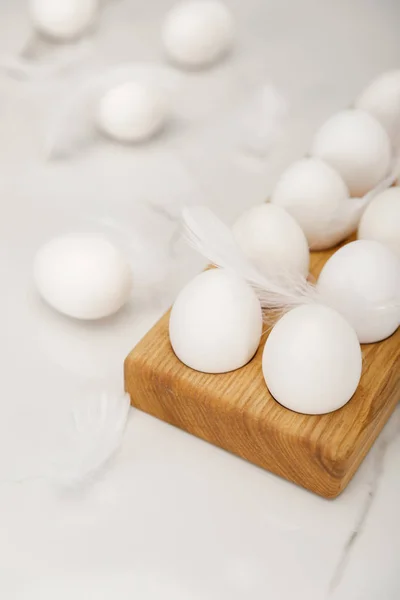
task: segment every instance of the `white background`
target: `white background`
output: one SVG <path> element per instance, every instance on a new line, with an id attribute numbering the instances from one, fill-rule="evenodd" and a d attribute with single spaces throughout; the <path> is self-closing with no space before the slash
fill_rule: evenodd
<path id="1" fill-rule="evenodd" d="M 99 139 L 61 160 L 45 162 L 45 141 L 61 103 L 76 89 L 78 82 L 105 65 L 132 61 L 165 63 L 158 33 L 170 0 L 116 0 L 107 5 L 96 28 L 70 68 L 46 78 L 20 79 L 7 69 L 0 70 L 0 271 L 1 275 L 0 480 L 0 597 L 5 600 L 132 600 L 326 600 L 397 600 L 400 596 L 400 460 L 399 413 L 395 414 L 346 491 L 335 501 L 324 500 L 163 423 L 132 410 L 120 452 L 102 473 L 87 485 L 64 489 L 41 477 L 61 453 L 71 407 L 91 393 L 122 388 L 122 362 L 127 353 L 169 305 L 184 281 L 200 269 L 202 262 L 185 249 L 176 237 L 178 211 L 183 202 L 207 202 L 229 222 L 245 208 L 266 198 L 281 168 L 307 151 L 313 130 L 331 113 L 350 104 L 362 87 L 376 74 L 400 65 L 400 3 L 396 0 L 227 0 L 237 20 L 237 42 L 231 57 L 210 71 L 183 75 L 174 102 L 175 120 L 160 138 L 142 148 L 122 148 Z M 133 302 L 118 315 L 100 323 L 82 324 L 52 313 L 36 296 L 31 281 L 32 258 L 39 245 L 53 235 L 76 229 L 107 229 L 131 257 L 136 282 Z M 290 116 L 282 139 L 271 154 L 263 158 L 245 152 L 237 128 L 237 116 L 268 81 L 277 86 L 290 102 Z M 34 37 L 22 0 L 0 1 L 0 57 L 3 63 L 29 45 L 35 62 L 41 65 L 56 55 L 59 49 Z M 100 219 L 112 220 L 118 228 L 111 230 Z M 72 46 L 64 55 L 77 53 Z"/>

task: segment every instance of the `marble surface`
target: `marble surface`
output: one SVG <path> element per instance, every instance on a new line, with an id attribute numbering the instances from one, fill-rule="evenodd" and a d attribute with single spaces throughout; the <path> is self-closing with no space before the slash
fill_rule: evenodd
<path id="1" fill-rule="evenodd" d="M 1 312 L 0 452 L 0 597 L 9 600 L 90 600 L 182 600 L 397 600 L 400 596 L 400 412 L 395 413 L 346 491 L 334 501 L 324 500 L 144 414 L 131 410 L 120 451 L 100 474 L 83 487 L 63 488 L 40 476 L 59 453 L 73 404 L 105 389 L 118 390 L 122 387 L 122 362 L 127 353 L 169 305 L 182 285 L 204 264 L 179 241 L 177 219 L 183 203 L 204 202 L 230 223 L 244 208 L 265 199 L 282 167 L 306 152 L 312 132 L 329 114 L 349 104 L 361 87 L 379 72 L 400 65 L 400 5 L 397 0 L 228 0 L 238 22 L 238 39 L 233 55 L 210 71 L 182 74 L 174 101 L 174 123 L 152 144 L 136 148 L 119 147 L 98 138 L 57 160 L 45 161 L 46 140 L 59 106 L 84 78 L 111 64 L 138 61 L 165 65 L 158 30 L 171 0 L 115 0 L 106 4 L 98 24 L 83 46 L 61 49 L 33 35 L 23 0 L 0 0 L 0 230 Z M 131 259 L 136 285 L 131 303 L 120 314 L 98 323 L 84 324 L 58 316 L 38 300 L 31 282 L 32 257 L 39 245 L 53 235 L 75 229 L 103 230 L 122 246 Z M 287 97 L 291 108 L 284 132 L 274 149 L 264 156 L 245 149 L 236 120 L 264 84 L 271 82 Z M 25 78 L 5 65 L 20 54 L 29 56 L 36 74 Z M 66 68 L 43 75 L 40 66 L 66 59 Z"/>

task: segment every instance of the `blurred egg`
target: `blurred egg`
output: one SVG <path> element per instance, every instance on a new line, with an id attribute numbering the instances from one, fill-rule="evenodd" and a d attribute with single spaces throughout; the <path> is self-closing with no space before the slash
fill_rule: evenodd
<path id="1" fill-rule="evenodd" d="M 329 164 L 341 175 L 348 187 L 351 195 L 356 197 L 363 196 L 385 177 L 389 170 L 391 159 L 391 143 L 386 131 L 376 119 L 364 111 L 355 109 L 348 109 L 340 112 L 329 118 L 317 132 L 312 143 L 311 154 L 322 159 Z"/>
<path id="2" fill-rule="evenodd" d="M 49 37 L 59 40 L 69 40 L 77 37 L 83 34 L 95 20 L 99 9 L 99 0 L 62 0 L 61 2 L 57 0 L 30 0 L 30 13 L 35 27 L 42 33 Z"/>
<path id="3" fill-rule="evenodd" d="M 144 141 L 152 137 L 162 129 L 167 118 L 167 104 L 163 93 L 155 87 L 134 81 L 129 81 L 111 88 L 106 92 L 100 100 L 97 109 L 97 125 L 101 132 L 115 140 L 124 143 Z"/>
<path id="4" fill-rule="evenodd" d="M 99 235 L 89 234 L 70 234 L 53 239 L 40 248 L 35 258 L 34 267 L 34 279 L 38 290 L 43 299 L 56 310 L 66 315 L 80 319 L 100 319 L 116 312 L 127 302 L 131 288 L 131 271 L 129 265 L 117 248 L 105 238 Z"/>
<path id="5" fill-rule="evenodd" d="M 370 343 L 382 340 L 394 333 L 400 322 L 400 261 L 391 250 L 379 242 L 371 240 L 358 240 L 344 246 L 334 253 L 325 264 L 320 274 L 316 287 L 324 299 L 345 316 L 357 332 L 358 338 L 361 343 Z"/>
<path id="6" fill-rule="evenodd" d="M 168 56 L 172 61 L 189 68 L 199 68 L 210 64 L 221 58 L 228 50 L 233 42 L 234 32 L 234 23 L 233 18 L 226 5 L 218 0 L 185 0 L 176 4 L 167 15 L 163 25 L 162 34 L 163 43 Z"/>
<path id="7" fill-rule="evenodd" d="M 188 366 L 198 371 L 210 373 L 221 373 L 238 369 L 250 361 L 259 346 L 262 330 L 262 314 L 259 301 L 253 289 L 233 273 L 220 269 L 211 269 L 200 274 L 187 284 L 179 294 L 171 310 L 169 332 L 172 348 L 179 359 Z"/>
<path id="8" fill-rule="evenodd" d="M 350 400 L 356 390 L 361 376 L 362 366 L 361 349 L 355 332 L 345 319 L 333 309 L 319 304 L 309 304 L 294 309 L 284 315 L 273 328 L 265 344 L 262 360 L 263 375 L 267 386 L 271 394 L 280 404 L 293 411 L 306 414 L 323 414 L 339 409 Z"/>
<path id="9" fill-rule="evenodd" d="M 267 202 L 253 207 L 242 214 L 233 226 L 234 237 L 245 254 L 262 273 L 269 274 L 277 268 L 283 271 L 298 272 L 307 277 L 309 270 L 309 252 L 307 240 L 301 228 L 292 216 L 285 210 L 279 206 Z"/>
<path id="10" fill-rule="evenodd" d="M 295 162 L 285 170 L 279 179 L 272 193 L 271 202 L 275 205 L 283 207 L 294 217 L 301 227 L 307 238 L 310 248 L 314 250 L 332 247 L 346 237 L 349 232 L 345 229 L 337 231 L 329 231 L 329 222 L 344 202 L 349 202 L 349 190 L 340 175 L 330 166 L 318 158 L 304 158 Z"/>
<path id="11" fill-rule="evenodd" d="M 400 259 L 400 188 L 396 187 L 392 187 L 377 195 L 371 202 L 365 211 L 361 219 L 358 231 L 358 239 L 366 239 L 375 240 L 384 244 L 390 248 Z"/>
<path id="12" fill-rule="evenodd" d="M 358 108 L 368 112 L 380 122 L 393 142 L 399 137 L 400 131 L 400 70 L 394 70 L 382 74 L 370 83 L 357 99 L 355 105 Z"/>

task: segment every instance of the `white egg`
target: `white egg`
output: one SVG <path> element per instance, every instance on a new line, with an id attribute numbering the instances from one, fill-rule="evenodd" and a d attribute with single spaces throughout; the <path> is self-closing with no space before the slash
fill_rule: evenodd
<path id="1" fill-rule="evenodd" d="M 91 234 L 70 234 L 53 239 L 40 248 L 35 258 L 34 267 L 34 279 L 38 290 L 43 299 L 56 310 L 66 315 L 80 319 L 98 319 L 112 314 L 118 311 L 127 301 L 131 290 L 131 271 L 129 265 L 118 249 L 105 238 L 99 235 Z"/>
<path id="2" fill-rule="evenodd" d="M 57 0 L 30 0 L 30 13 L 35 27 L 42 33 L 49 37 L 60 40 L 69 40 L 82 35 L 90 26 L 96 18 L 99 8 L 99 0 L 62 0 L 61 2 Z"/>
<path id="3" fill-rule="evenodd" d="M 317 132 L 312 143 L 311 154 L 320 158 L 331 165 L 341 175 L 348 187 L 351 195 L 357 197 L 362 196 L 374 187 L 388 172 L 391 160 L 391 145 L 390 140 L 385 130 L 379 122 L 365 111 L 353 109 L 348 109 L 331 116 Z"/>
<path id="4" fill-rule="evenodd" d="M 275 268 L 291 272 L 300 273 L 307 277 L 309 270 L 309 252 L 307 240 L 301 228 L 292 216 L 285 210 L 279 206 L 267 202 L 253 207 L 246 211 L 238 218 L 233 227 L 233 233 L 236 240 L 243 251 L 252 261 L 262 273 L 269 274 Z"/>
<path id="5" fill-rule="evenodd" d="M 350 400 L 356 390 L 361 376 L 362 366 L 362 358 L 361 349 L 355 332 L 345 319 L 335 310 L 319 304 L 312 304 L 296 308 L 285 314 L 274 326 L 266 342 L 263 353 L 262 364 L 264 378 L 271 395 L 281 404 L 292 411 L 308 414 L 323 414 L 339 409 Z"/>
<path id="6" fill-rule="evenodd" d="M 400 188 L 393 187 L 386 190 L 374 198 L 369 205 L 362 216 L 358 230 L 358 239 L 366 239 L 375 240 L 384 244 L 390 248 L 400 259 Z"/>
<path id="7" fill-rule="evenodd" d="M 356 331 L 360 342 L 365 343 L 377 342 L 391 335 L 398 327 L 400 320 L 400 261 L 389 248 L 376 241 L 370 240 L 358 240 L 345 245 L 333 254 L 325 264 L 320 274 L 317 284 L 317 288 L 323 298 L 344 315 Z"/>
<path id="8" fill-rule="evenodd" d="M 222 373 L 240 368 L 251 360 L 258 348 L 262 331 L 262 314 L 259 301 L 254 291 L 241 279 L 232 273 L 221 269 L 212 269 L 197 276 L 183 288 L 172 307 L 169 326 L 170 341 L 176 355 L 186 365 L 198 371 L 210 373 Z"/>
<path id="9" fill-rule="evenodd" d="M 392 70 L 381 75 L 371 82 L 369 86 L 363 91 L 357 99 L 355 105 L 358 108 L 366 111 L 376 118 L 382 124 L 393 143 L 400 134 L 400 70 Z"/>
<path id="10" fill-rule="evenodd" d="M 165 123 L 167 116 L 167 102 L 162 92 L 154 87 L 134 81 L 129 81 L 108 90 L 100 100 L 97 110 L 97 125 L 101 132 L 115 140 L 124 143 L 144 141 L 152 137 L 161 130 Z"/>
<path id="11" fill-rule="evenodd" d="M 185 0 L 176 4 L 167 15 L 163 25 L 162 34 L 163 43 L 168 56 L 173 61 L 185 67 L 192 68 L 199 68 L 210 64 L 221 58 L 228 50 L 233 42 L 234 32 L 234 20 L 226 5 L 218 0 Z"/>
<path id="12" fill-rule="evenodd" d="M 329 223 L 332 217 L 338 210 L 344 202 L 349 202 L 349 190 L 340 175 L 330 166 L 318 158 L 304 158 L 295 162 L 286 169 L 279 179 L 272 193 L 271 202 L 284 208 L 295 218 L 306 235 L 310 248 L 314 250 L 332 247 L 346 237 L 349 233 L 346 229 L 339 231 L 329 231 Z"/>

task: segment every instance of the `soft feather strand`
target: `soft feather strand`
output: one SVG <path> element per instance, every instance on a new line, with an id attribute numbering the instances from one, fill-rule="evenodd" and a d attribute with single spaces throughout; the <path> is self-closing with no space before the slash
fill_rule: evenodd
<path id="1" fill-rule="evenodd" d="M 63 486 L 75 486 L 83 483 L 100 472 L 110 460 L 120 446 L 127 421 L 130 407 L 129 394 L 115 394 L 104 392 L 99 395 L 89 396 L 75 406 L 72 412 L 72 421 L 66 448 L 66 455 L 55 461 L 49 479 Z"/>
<path id="2" fill-rule="evenodd" d="M 261 273 L 243 253 L 235 240 L 231 230 L 207 207 L 198 205 L 184 208 L 183 215 L 184 237 L 189 245 L 211 262 L 214 266 L 231 270 L 244 279 L 256 291 L 263 309 L 269 309 L 265 314 L 265 320 L 274 319 L 283 312 L 302 304 L 318 301 L 318 293 L 314 285 L 307 281 L 303 275 L 283 269 L 277 264 L 272 264 L 268 274 Z"/>

